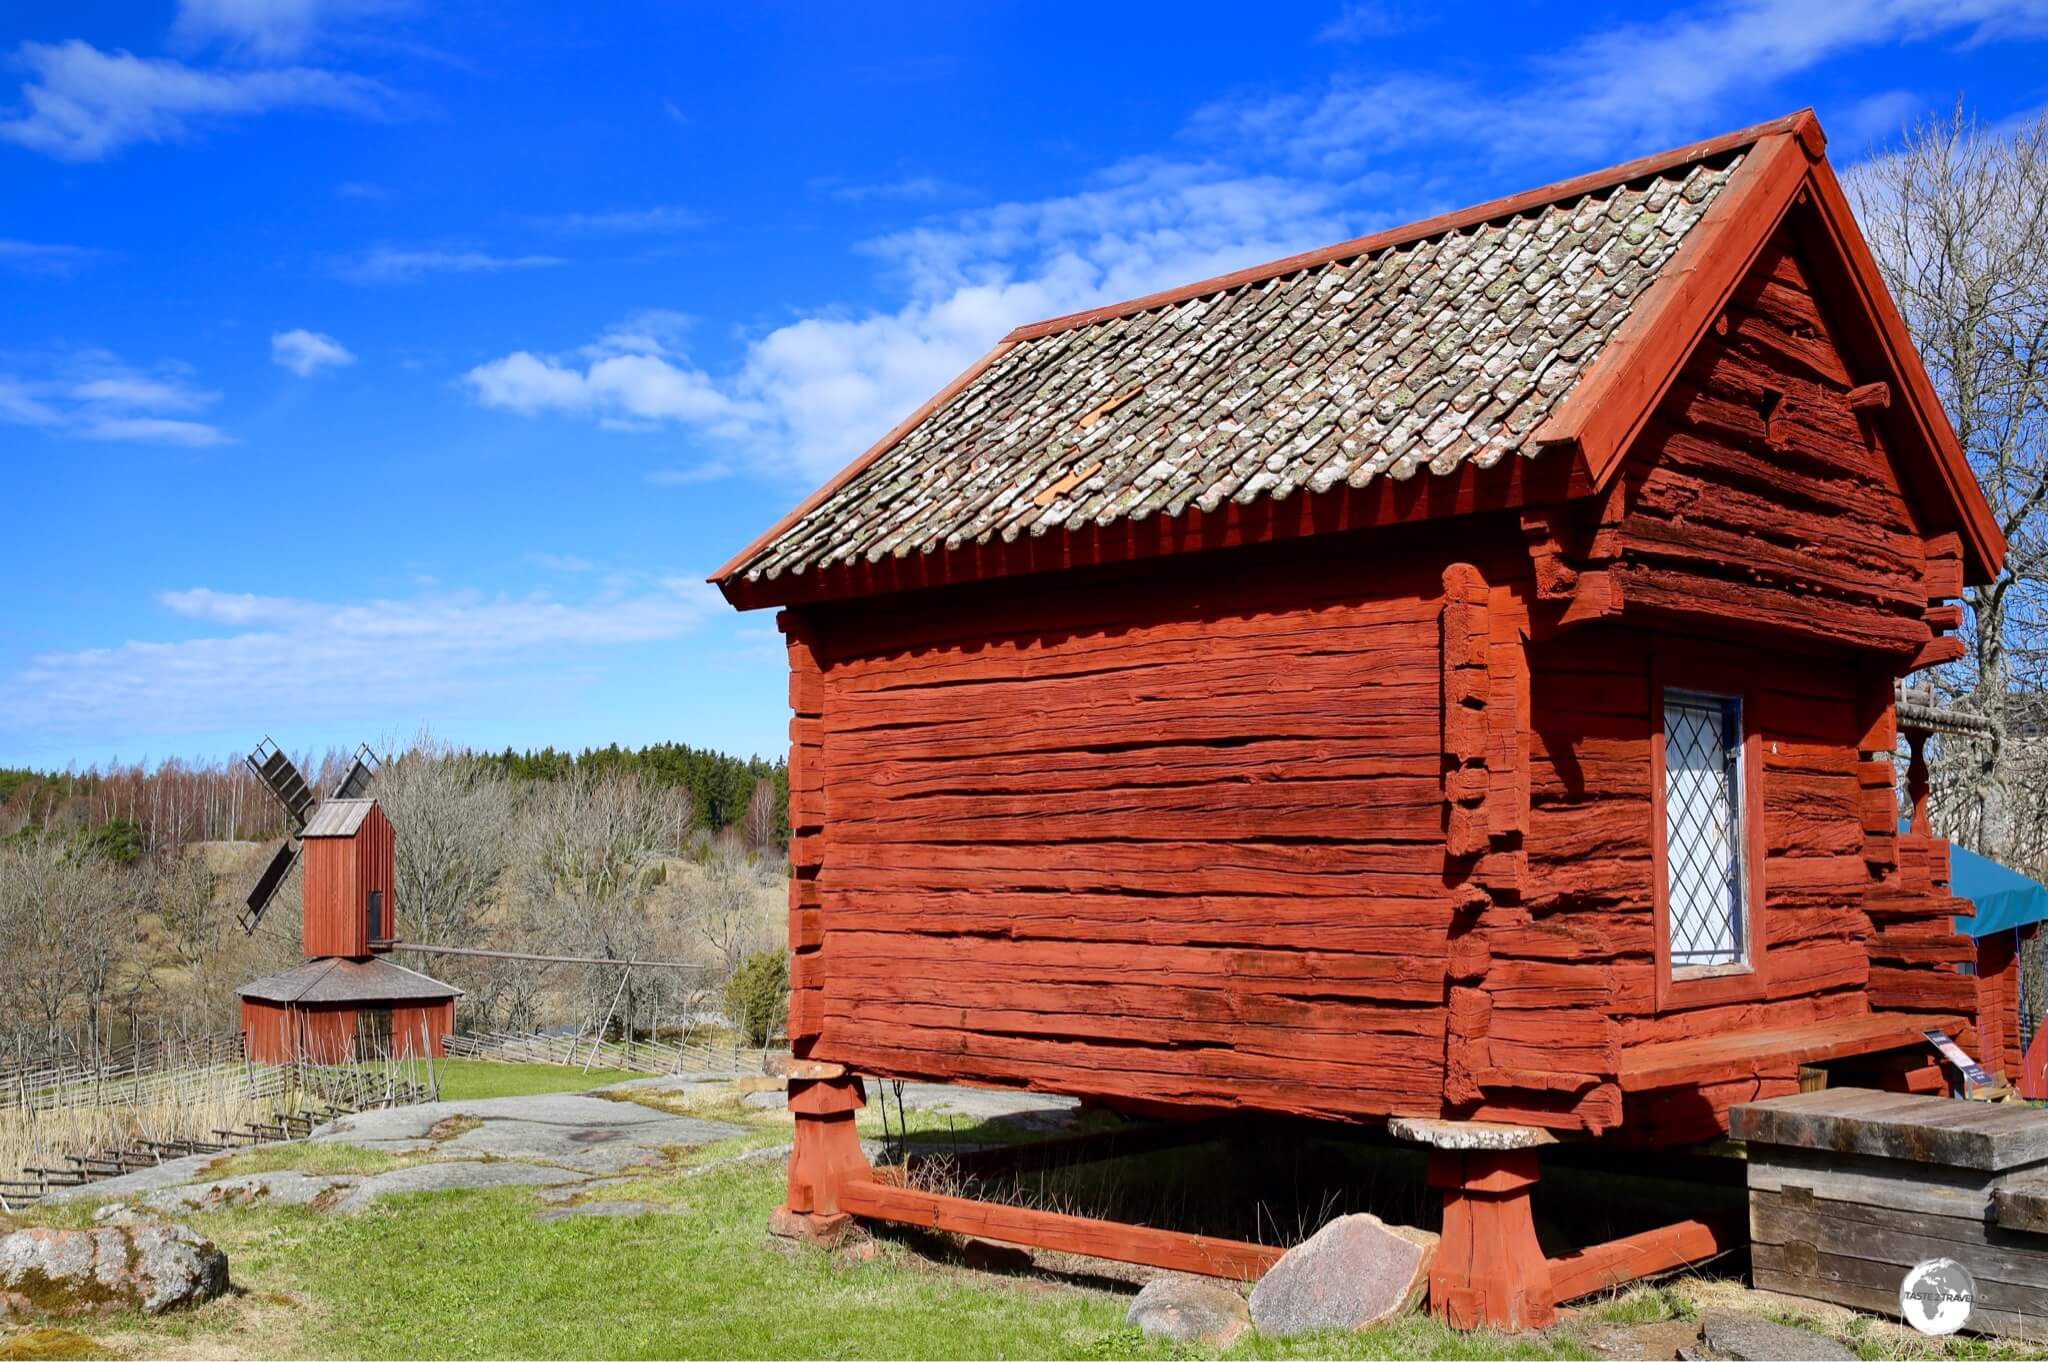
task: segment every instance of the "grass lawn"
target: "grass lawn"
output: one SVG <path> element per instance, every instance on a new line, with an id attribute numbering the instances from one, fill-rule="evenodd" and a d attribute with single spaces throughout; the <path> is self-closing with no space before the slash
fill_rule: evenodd
<path id="1" fill-rule="evenodd" d="M 797 1246 L 766 1235 L 765 1221 L 785 1190 L 780 1162 L 732 1162 L 738 1152 L 788 1140 L 789 1117 L 741 1105 L 735 1092 L 669 1098 L 678 1107 L 748 1126 L 748 1133 L 684 1152 L 661 1170 L 589 1193 L 597 1198 L 660 1201 L 669 1212 L 622 1218 L 575 1217 L 544 1223 L 532 1188 L 398 1195 L 356 1216 L 297 1207 L 256 1206 L 191 1213 L 185 1220 L 228 1252 L 236 1292 L 188 1314 L 70 1321 L 71 1337 L 0 1327 L 0 1362 L 43 1356 L 361 1358 L 791 1357 L 796 1358 L 1591 1358 L 1599 1331 L 1689 1319 L 1717 1284 L 1691 1281 L 1640 1290 L 1578 1312 L 1551 1331 L 1514 1337 L 1455 1333 L 1420 1315 L 1366 1331 L 1273 1338 L 1249 1332 L 1224 1354 L 1148 1338 L 1124 1322 L 1129 1288 L 1104 1279 L 970 1270 L 912 1237 L 879 1236 L 869 1256 Z M 298 1144 L 228 1156 L 214 1175 L 273 1167 L 366 1173 L 433 1156 Z M 2027 1350 L 1969 1340 L 1918 1340 L 1834 1326 L 1865 1357 L 2023 1357 Z M 44 1224 L 90 1225 L 90 1203 L 61 1203 L 23 1217 Z M 507 1092 L 523 1065 L 462 1064 Z"/>
<path id="2" fill-rule="evenodd" d="M 1006 1277 L 939 1266 L 902 1245 L 885 1241 L 873 1260 L 857 1261 L 776 1241 L 764 1234 L 765 1217 L 783 1193 L 779 1166 L 724 1167 L 692 1178 L 669 1172 L 604 1194 L 669 1201 L 676 1213 L 625 1219 L 579 1218 L 540 1224 L 530 1189 L 423 1194 L 394 1199 L 356 1217 L 269 1207 L 195 1214 L 189 1223 L 226 1248 L 242 1295 L 181 1316 L 87 1324 L 82 1332 L 119 1353 L 148 1355 L 320 1357 L 742 1357 L 1095 1358 L 1204 1356 L 1145 1338 L 1123 1323 L 1127 1297 L 1032 1276 Z M 1228 1355 L 1246 1357 L 1590 1357 L 1567 1335 L 1515 1339 L 1454 1334 L 1421 1318 L 1360 1334 L 1246 1340 Z"/>
<path id="3" fill-rule="evenodd" d="M 626 1071 L 594 1067 L 586 1074 L 580 1067 L 541 1063 L 508 1063 L 483 1060 L 453 1058 L 434 1061 L 443 1100 L 467 1100 L 518 1095 L 560 1092 L 579 1092 L 644 1075 Z"/>

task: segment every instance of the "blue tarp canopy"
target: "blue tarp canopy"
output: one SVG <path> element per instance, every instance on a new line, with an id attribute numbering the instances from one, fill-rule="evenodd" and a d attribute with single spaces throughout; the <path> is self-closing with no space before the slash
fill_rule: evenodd
<path id="1" fill-rule="evenodd" d="M 1956 917 L 1957 931 L 1977 938 L 2048 919 L 2048 887 L 2018 872 L 1955 844 L 1951 844 L 1951 892 L 1971 900 L 1977 909 L 1974 918 Z"/>

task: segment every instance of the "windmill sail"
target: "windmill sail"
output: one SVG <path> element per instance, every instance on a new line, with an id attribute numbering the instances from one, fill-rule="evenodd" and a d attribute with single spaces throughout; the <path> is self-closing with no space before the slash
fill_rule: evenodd
<path id="1" fill-rule="evenodd" d="M 245 759 L 258 777 L 285 809 L 295 828 L 303 827 L 317 800 L 305 779 L 285 753 L 267 736 Z"/>
<path id="2" fill-rule="evenodd" d="M 238 921 L 247 934 L 252 934 L 271 900 L 297 860 L 300 852 L 300 844 L 296 838 L 288 838 L 274 855 L 247 898 L 245 910 L 238 915 Z"/>
<path id="3" fill-rule="evenodd" d="M 338 799 L 354 799 L 364 797 L 379 768 L 379 762 L 366 743 L 358 747 L 350 768 L 330 797 Z"/>

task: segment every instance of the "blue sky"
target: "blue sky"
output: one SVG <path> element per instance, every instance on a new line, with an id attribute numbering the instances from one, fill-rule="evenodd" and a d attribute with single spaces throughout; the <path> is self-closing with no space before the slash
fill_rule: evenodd
<path id="1" fill-rule="evenodd" d="M 771 754 L 785 746 L 783 659 L 769 615 L 733 613 L 701 579 L 1012 326 L 1429 215 L 1813 104 L 1847 165 L 1919 112 L 1964 99 L 1988 122 L 2048 104 L 2048 1 L 1750 0 L 1689 6 L 1312 4 L 533 5 L 377 0 L 191 0 L 87 6 L 29 1 L 0 20 L 0 462 L 6 470 L 9 580 L 0 611 L 0 765 L 225 755 L 269 732 L 296 750 L 415 731 L 492 747 L 682 741 Z"/>

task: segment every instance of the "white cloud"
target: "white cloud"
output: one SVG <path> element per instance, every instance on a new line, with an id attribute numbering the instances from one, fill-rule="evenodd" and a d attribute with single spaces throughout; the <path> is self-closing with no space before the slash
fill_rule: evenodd
<path id="1" fill-rule="evenodd" d="M 158 601 L 172 616 L 210 629 L 196 637 L 43 653 L 0 685 L 0 730 L 58 734 L 131 735 L 206 732 L 321 719 L 380 721 L 466 700 L 515 678 L 522 689 L 538 682 L 569 659 L 586 660 L 593 650 L 678 639 L 692 632 L 718 607 L 715 594 L 694 573 L 637 581 L 574 600 L 460 591 L 427 592 L 403 598 L 346 601 L 268 596 L 200 588 L 163 592 Z"/>
<path id="2" fill-rule="evenodd" d="M 352 365 L 357 358 L 332 336 L 300 328 L 273 334 L 271 341 L 273 362 L 302 377 L 309 376 L 321 367 Z"/>
<path id="3" fill-rule="evenodd" d="M 1423 146 L 1453 153 L 1462 147 L 1503 163 L 1534 152 L 1584 158 L 1660 149 L 1717 126 L 1737 97 L 1758 95 L 1826 60 L 1872 46 L 1952 36 L 1965 42 L 2012 29 L 2024 12 L 2037 27 L 2048 9 L 2034 0 L 1829 0 L 1721 0 L 1653 20 L 1610 27 L 1532 61 L 1526 79 L 1481 83 L 1410 71 L 1371 79 L 1339 74 L 1319 91 L 1217 103 L 1198 111 L 1190 128 L 1253 156 L 1278 152 L 1291 164 L 1331 174 L 1355 171 L 1383 149 Z"/>
<path id="4" fill-rule="evenodd" d="M 67 277 L 83 267 L 102 259 L 106 253 L 98 249 L 65 244 L 34 242 L 16 239 L 0 239 L 0 265 L 23 273 Z"/>
<path id="5" fill-rule="evenodd" d="M 221 394 L 193 386 L 185 366 L 167 362 L 149 371 L 136 370 L 104 350 L 81 350 L 22 356 L 0 356 L 0 423 L 29 427 L 67 438 L 204 447 L 231 442 L 229 436 L 213 424 L 190 418 L 215 404 Z"/>
<path id="6" fill-rule="evenodd" d="M 356 283 L 388 283 L 411 282 L 435 273 L 491 273 L 557 266 L 567 262 L 558 257 L 543 255 L 499 256 L 472 250 L 410 249 L 379 246 L 355 257 L 337 263 L 336 272 L 342 277 Z"/>
<path id="7" fill-rule="evenodd" d="M 588 560 L 576 555 L 539 552 L 533 552 L 526 555 L 527 561 L 537 566 L 550 571 L 572 573 L 584 573 L 592 570 L 594 565 Z"/>
<path id="8" fill-rule="evenodd" d="M 1327 42 L 1357 42 L 1368 38 L 1384 36 L 1399 30 L 1403 25 L 1383 0 L 1348 0 L 1335 18 L 1318 31 L 1316 40 Z"/>
<path id="9" fill-rule="evenodd" d="M 670 423 L 702 429 L 737 446 L 755 469 L 812 480 L 834 471 L 912 410 L 1016 324 L 1184 282 L 1345 236 L 1347 223 L 1333 208 L 1331 191 L 1277 177 L 1238 177 L 1215 166 L 1144 162 L 1120 166 L 1087 192 L 1040 202 L 1006 204 L 882 239 L 869 249 L 905 279 L 913 297 L 896 311 L 804 317 L 753 339 L 735 370 L 717 376 L 691 362 L 680 347 L 675 313 L 643 313 L 569 356 L 517 351 L 470 369 L 462 379 L 481 404 L 532 415 L 555 412 L 631 429 Z M 674 486 L 707 479 L 700 469 L 656 471 L 649 481 Z"/>
<path id="10" fill-rule="evenodd" d="M 62 160 L 97 161 L 134 142 L 172 140 L 185 136 L 195 122 L 291 108 L 324 108 L 375 116 L 391 107 L 389 92 L 372 80 L 351 74 L 296 66 L 242 71 L 207 71 L 162 58 L 141 58 L 124 51 L 108 53 L 75 39 L 55 44 L 24 42 L 15 51 L 15 61 L 29 70 L 14 117 L 0 119 L 0 137 Z"/>
<path id="11" fill-rule="evenodd" d="M 292 59 L 306 50 L 322 32 L 340 22 L 392 12 L 407 7 L 398 0 L 180 0 L 178 15 L 173 27 L 173 38 L 190 46 L 221 42 L 238 55 L 261 60 Z"/>
<path id="12" fill-rule="evenodd" d="M 536 225 L 558 230 L 603 233 L 661 233 L 687 230 L 703 224 L 702 215 L 690 209 L 676 205 L 655 205 L 645 208 L 596 213 L 572 213 L 533 219 Z"/>

